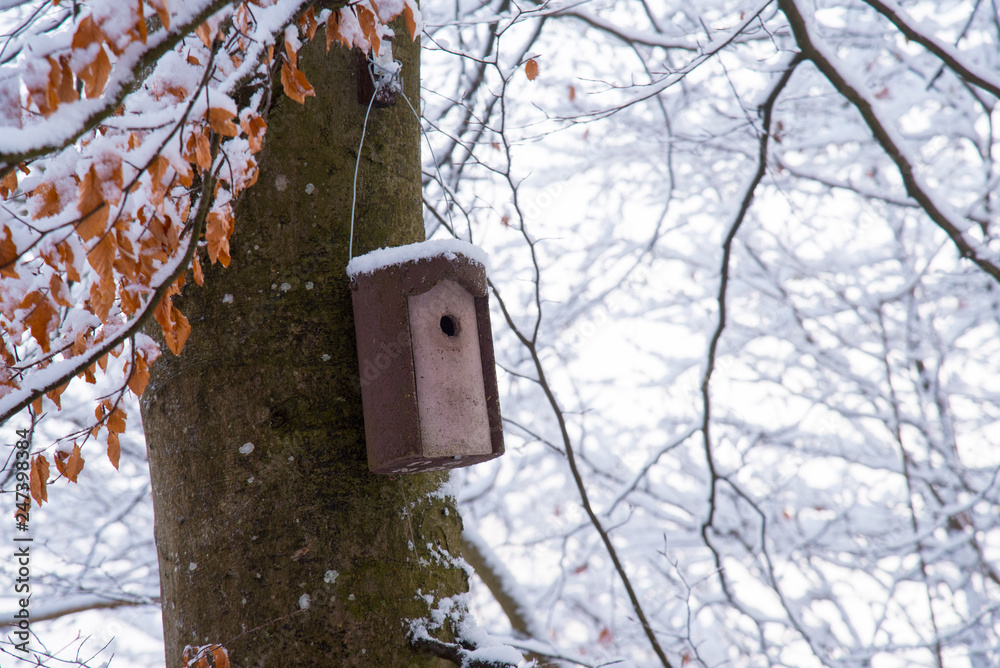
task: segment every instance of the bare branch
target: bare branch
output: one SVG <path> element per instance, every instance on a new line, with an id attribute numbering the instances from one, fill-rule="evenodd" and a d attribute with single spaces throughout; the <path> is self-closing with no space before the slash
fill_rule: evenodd
<path id="1" fill-rule="evenodd" d="M 802 53 L 818 68 L 837 90 L 842 95 L 858 110 L 880 146 L 896 165 L 908 193 L 937 225 L 948 234 L 962 257 L 969 259 L 1000 283 L 1000 266 L 983 256 L 986 251 L 968 239 L 945 212 L 945 206 L 937 201 L 917 175 L 914 165 L 906 153 L 901 139 L 880 117 L 871 99 L 865 94 L 861 85 L 850 81 L 850 77 L 839 69 L 829 51 L 815 36 L 811 35 L 807 23 L 794 0 L 779 0 L 779 4 L 787 17 Z"/>

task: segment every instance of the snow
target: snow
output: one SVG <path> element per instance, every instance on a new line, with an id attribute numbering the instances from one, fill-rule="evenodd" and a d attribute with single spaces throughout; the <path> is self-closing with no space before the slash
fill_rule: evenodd
<path id="1" fill-rule="evenodd" d="M 523 657 L 519 651 L 510 646 L 500 645 L 501 646 L 479 648 L 471 652 L 467 655 L 467 660 L 500 664 L 505 663 L 514 665 L 518 665 L 522 663 Z"/>
<path id="2" fill-rule="evenodd" d="M 381 248 L 352 259 L 347 267 L 347 274 L 352 278 L 360 274 L 370 274 L 387 267 L 443 256 L 452 260 L 459 254 L 481 265 L 489 272 L 489 258 L 487 253 L 480 248 L 467 242 L 455 239 L 442 239 L 422 242 L 397 247 Z"/>
<path id="3" fill-rule="evenodd" d="M 498 665 L 519 666 L 526 666 L 524 658 L 518 650 L 486 632 L 478 626 L 474 618 L 468 613 L 469 595 L 463 594 L 440 598 L 435 606 L 435 597 L 430 594 L 423 594 L 419 589 L 416 597 L 424 600 L 430 609 L 426 618 L 410 619 L 410 634 L 413 639 L 435 638 L 431 632 L 441 628 L 449 622 L 453 625 L 461 645 L 475 647 L 463 655 L 463 665 L 468 665 L 471 661 L 490 662 Z"/>
<path id="4" fill-rule="evenodd" d="M 526 621 L 534 627 L 534 621 L 530 602 L 530 597 L 491 546 L 476 530 L 471 522 L 463 525 L 463 539 L 474 545 L 488 565 L 490 571 L 494 573 L 501 582 L 503 590 L 518 604 L 519 611 Z M 543 637 L 544 633 L 538 629 L 531 629 L 535 637 Z"/>

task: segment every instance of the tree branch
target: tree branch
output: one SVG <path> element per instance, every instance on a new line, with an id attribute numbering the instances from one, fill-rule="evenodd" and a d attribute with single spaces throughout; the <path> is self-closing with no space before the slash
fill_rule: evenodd
<path id="1" fill-rule="evenodd" d="M 151 39 L 147 49 L 134 57 L 136 61 L 107 89 L 102 97 L 104 104 L 90 112 L 66 135 L 59 133 L 59 138 L 29 149 L 0 152 L 0 168 L 6 170 L 21 162 L 43 156 L 71 145 L 86 133 L 99 125 L 113 113 L 133 90 L 135 85 L 143 79 L 143 71 L 152 66 L 206 20 L 226 5 L 235 4 L 235 0 L 214 0 L 188 21 L 171 29 L 158 33 L 159 41 Z M 59 111 L 48 119 L 50 125 L 62 125 L 50 122 L 58 117 Z M 60 107 L 70 109 L 86 101 L 81 101 L 72 105 Z M 38 128 L 32 127 L 32 131 L 37 132 Z"/>
<path id="2" fill-rule="evenodd" d="M 146 601 L 111 599 L 94 596 L 82 600 L 76 599 L 59 606 L 52 606 L 37 612 L 32 608 L 31 623 L 47 621 L 87 611 L 103 609 L 112 609 L 122 607 L 135 607 L 147 605 L 155 605 L 159 603 L 158 599 Z M 6 619 L 0 624 L 0 628 L 15 626 L 14 622 Z"/>
<path id="3" fill-rule="evenodd" d="M 4 423 L 40 397 L 52 390 L 61 386 L 83 369 L 89 366 L 139 332 L 153 315 L 158 305 L 175 281 L 190 265 L 202 234 L 214 198 L 215 170 L 204 170 L 199 197 L 199 205 L 190 230 L 190 240 L 183 256 L 178 259 L 150 296 L 141 312 L 125 325 L 118 334 L 99 347 L 50 365 L 45 371 L 47 380 L 39 387 L 15 390 L 3 398 L 17 402 L 0 415 L 0 424 Z M 215 134 L 211 148 L 213 165 L 219 149 L 221 137 Z"/>
<path id="4" fill-rule="evenodd" d="M 426 634 L 420 637 L 416 637 L 411 640 L 411 644 L 417 652 L 434 656 L 447 660 L 462 668 L 516 668 L 517 664 L 501 659 L 481 658 L 474 656 L 478 650 L 468 650 L 456 643 L 447 643 L 431 637 Z"/>
<path id="5" fill-rule="evenodd" d="M 629 598 L 630 602 L 653 649 L 664 668 L 673 668 L 660 644 L 639 600 L 637 595 L 606 529 L 602 525 L 593 508 L 577 463 L 573 444 L 566 423 L 564 414 L 548 382 L 534 341 L 527 338 L 517 326 L 494 284 L 489 280 L 489 285 L 509 326 L 531 357 L 538 375 L 537 381 L 556 417 L 573 479 L 581 498 L 581 503 L 590 521 L 602 540 Z M 536 284 L 538 274 L 537 259 L 533 257 L 536 270 Z"/>
<path id="6" fill-rule="evenodd" d="M 716 485 L 719 477 L 715 467 L 710 434 L 711 410 L 709 387 L 715 364 L 718 345 L 726 325 L 727 309 L 726 300 L 732 244 L 738 231 L 745 219 L 755 195 L 756 190 L 766 173 L 768 147 L 771 134 L 771 122 L 774 104 L 802 59 L 801 55 L 795 55 L 760 107 L 762 115 L 762 130 L 759 141 L 757 170 L 744 190 L 743 198 L 734 220 L 723 242 L 723 255 L 720 271 L 720 280 L 717 300 L 719 307 L 718 322 L 709 344 L 706 367 L 701 384 L 701 391 L 703 404 L 702 429 L 707 461 L 711 476 L 710 489 L 710 511 L 702 527 L 702 535 L 708 545 L 707 532 L 714 520 Z"/>
<path id="7" fill-rule="evenodd" d="M 944 206 L 938 203 L 920 181 L 915 173 L 913 165 L 905 153 L 900 138 L 882 121 L 872 103 L 862 91 L 861 85 L 850 83 L 847 76 L 840 72 L 822 44 L 811 36 L 806 21 L 797 6 L 795 0 L 779 0 L 779 5 L 786 16 L 803 55 L 815 65 L 841 95 L 854 105 L 861 115 L 881 147 L 897 166 L 907 192 L 927 214 L 951 239 L 962 257 L 969 259 L 1000 283 L 1000 267 L 982 256 L 944 212 Z"/>
<path id="8" fill-rule="evenodd" d="M 1000 100 L 1000 81 L 994 79 L 991 72 L 981 70 L 973 65 L 966 65 L 955 50 L 918 30 L 905 15 L 900 7 L 890 0 L 865 0 L 866 3 L 895 25 L 909 40 L 920 44 L 940 59 L 962 79 L 990 93 Z"/>

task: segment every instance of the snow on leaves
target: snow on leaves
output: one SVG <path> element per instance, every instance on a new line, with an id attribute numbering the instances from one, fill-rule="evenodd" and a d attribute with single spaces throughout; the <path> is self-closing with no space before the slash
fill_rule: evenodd
<path id="1" fill-rule="evenodd" d="M 198 647 L 186 646 L 183 651 L 182 656 L 183 663 L 182 668 L 229 668 L 230 664 L 226 648 L 218 644 L 209 644 Z"/>
<path id="2" fill-rule="evenodd" d="M 189 265 L 197 286 L 205 282 L 201 261 L 230 265 L 230 238 L 235 231 L 234 199 L 258 179 L 257 155 L 264 143 L 270 74 L 278 69 L 285 94 L 302 105 L 315 91 L 298 65 L 297 51 L 325 25 L 327 42 L 374 50 L 390 32 L 385 24 L 402 13 L 413 37 L 420 24 L 415 1 L 364 0 L 336 10 L 315 10 L 304 0 L 138 0 L 124 5 L 113 0 L 96 0 L 76 7 L 40 1 L 5 44 L 6 59 L 0 67 L 0 267 L 0 414 L 4 420 L 27 408 L 37 416 L 62 409 L 61 395 L 75 378 L 99 386 L 101 396 L 90 427 L 66 439 L 51 457 L 59 474 L 74 482 L 82 470 L 88 439 L 99 438 L 107 444 L 107 456 L 117 468 L 126 416 L 119 404 L 122 393 L 143 394 L 160 347 L 138 331 L 146 321 L 155 320 L 171 353 L 180 355 L 191 332 L 190 322 L 171 300 L 184 286 Z M 38 453 L 32 461 L 32 496 L 38 504 L 45 500 L 50 458 Z"/>

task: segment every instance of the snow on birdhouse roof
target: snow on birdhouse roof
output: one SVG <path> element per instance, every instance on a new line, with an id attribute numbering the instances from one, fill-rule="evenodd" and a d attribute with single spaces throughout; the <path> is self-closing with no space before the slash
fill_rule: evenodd
<path id="1" fill-rule="evenodd" d="M 360 274 L 369 274 L 386 267 L 442 256 L 452 260 L 457 254 L 479 264 L 489 271 L 489 256 L 483 249 L 464 241 L 456 239 L 440 239 L 411 244 L 397 247 L 381 248 L 352 259 L 347 266 L 347 275 L 352 278 Z"/>

